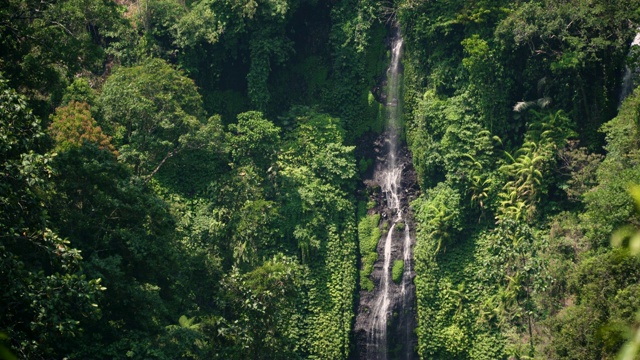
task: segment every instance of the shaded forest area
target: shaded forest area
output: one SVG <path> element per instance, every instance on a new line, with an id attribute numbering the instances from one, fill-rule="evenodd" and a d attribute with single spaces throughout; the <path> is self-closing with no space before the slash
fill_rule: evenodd
<path id="1" fill-rule="evenodd" d="M 110 0 L 10 1 L 0 9 L 1 132 L 0 209 L 0 330 L 8 336 L 10 350 L 20 358 L 247 359 L 346 358 L 350 352 L 350 335 L 357 276 L 356 181 L 355 139 L 371 127 L 379 109 L 368 95 L 384 62 L 384 29 L 373 4 L 329 3 L 313 1 L 204 1 L 188 3 L 173 1 L 115 2 Z"/>
<path id="2" fill-rule="evenodd" d="M 640 92 L 634 91 L 621 102 L 625 69 L 639 69 L 631 44 L 640 24 L 640 0 L 427 1 L 399 0 L 394 3 L 371 0 L 139 0 L 6 0 L 0 8 L 0 336 L 0 357 L 32 359 L 72 358 L 197 359 L 346 359 L 354 354 L 352 330 L 357 291 L 374 287 L 367 274 L 383 224 L 358 179 L 371 168 L 370 142 L 384 127 L 382 106 L 376 101 L 389 55 L 385 40 L 391 21 L 399 21 L 405 41 L 403 106 L 406 137 L 422 194 L 412 204 L 417 230 L 415 253 L 419 355 L 425 359 L 614 359 L 624 346 L 634 360 L 640 304 L 640 268 L 636 239 L 640 221 L 631 193 L 640 179 Z"/>

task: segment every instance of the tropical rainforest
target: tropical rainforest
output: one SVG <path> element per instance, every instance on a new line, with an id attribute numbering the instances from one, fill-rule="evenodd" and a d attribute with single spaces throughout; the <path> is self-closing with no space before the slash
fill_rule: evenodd
<path id="1" fill-rule="evenodd" d="M 362 180 L 375 162 L 370 143 L 384 130 L 384 106 L 379 99 L 389 56 L 389 28 L 399 26 L 404 38 L 402 97 L 404 139 L 411 153 L 419 194 L 411 204 L 417 241 L 414 250 L 417 321 L 417 353 L 421 359 L 640 359 L 640 234 L 640 111 L 640 90 L 633 90 L 640 52 L 631 44 L 640 26 L 640 0 L 2 0 L 0 14 L 0 359 L 356 359 L 353 326 L 359 293 L 374 288 L 368 276 L 383 223 Z"/>

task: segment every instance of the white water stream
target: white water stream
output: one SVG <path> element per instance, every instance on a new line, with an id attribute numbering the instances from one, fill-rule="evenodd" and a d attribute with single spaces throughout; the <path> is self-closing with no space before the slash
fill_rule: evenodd
<path id="1" fill-rule="evenodd" d="M 622 79 L 622 87 L 619 98 L 619 107 L 625 98 L 632 92 L 634 88 L 637 84 L 634 83 L 634 76 L 638 71 L 638 69 L 633 69 L 628 66 L 625 67 L 625 72 Z M 632 42 L 629 52 L 628 56 L 631 56 L 634 50 L 634 47 L 640 46 L 640 31 L 639 31 Z"/>
<path id="2" fill-rule="evenodd" d="M 375 291 L 375 297 L 370 309 L 370 320 L 367 332 L 367 340 L 366 359 L 379 360 L 388 360 L 391 347 L 405 349 L 400 353 L 395 352 L 393 358 L 413 359 L 414 354 L 411 342 L 413 331 L 413 321 L 404 321 L 404 334 L 395 334 L 394 339 L 405 339 L 406 344 L 390 344 L 387 332 L 392 319 L 392 311 L 400 309 L 410 314 L 414 296 L 408 292 L 413 291 L 411 270 L 412 254 L 411 248 L 412 242 L 410 231 L 403 212 L 403 201 L 405 196 L 402 185 L 402 176 L 404 164 L 398 164 L 398 145 L 402 126 L 400 122 L 401 111 L 399 105 L 400 89 L 401 85 L 400 62 L 403 44 L 403 40 L 399 32 L 394 36 L 392 44 L 391 61 L 387 73 L 386 107 L 388 123 L 386 137 L 388 151 L 385 161 L 377 171 L 376 178 L 385 197 L 389 224 L 388 231 L 379 244 L 379 253 L 382 258 L 382 269 L 378 287 Z M 402 256 L 395 255 L 404 262 L 404 270 L 401 285 L 393 284 L 392 273 L 394 249 L 402 249 Z M 398 236 L 396 229 L 402 229 L 402 236 Z"/>

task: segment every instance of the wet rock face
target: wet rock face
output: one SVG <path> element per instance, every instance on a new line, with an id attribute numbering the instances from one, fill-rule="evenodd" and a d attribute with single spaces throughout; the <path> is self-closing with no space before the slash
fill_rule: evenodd
<path id="1" fill-rule="evenodd" d="M 391 58 L 386 73 L 385 89 L 374 93 L 374 97 L 385 104 L 387 117 L 387 130 L 372 143 L 371 159 L 375 159 L 375 169 L 371 177 L 365 180 L 369 200 L 375 200 L 377 205 L 369 211 L 381 214 L 380 226 L 383 234 L 377 245 L 378 260 L 374 263 L 370 277 L 374 285 L 373 292 L 361 291 L 355 327 L 355 334 L 358 345 L 357 358 L 370 360 L 415 359 L 414 333 L 415 325 L 415 296 L 412 248 L 414 243 L 412 216 L 409 205 L 411 200 L 415 195 L 415 174 L 411 165 L 411 156 L 402 143 L 401 133 L 402 129 L 401 91 L 402 57 L 403 41 L 398 24 L 393 24 L 392 35 L 387 39 L 391 52 Z M 396 273 L 392 277 L 394 268 Z"/>
<path id="2" fill-rule="evenodd" d="M 386 173 L 389 169 L 390 153 L 389 134 L 385 133 L 374 140 L 369 155 L 377 160 L 374 171 L 363 180 L 369 200 L 375 200 L 376 206 L 368 212 L 381 214 L 380 227 L 382 231 L 382 237 L 378 244 L 378 260 L 374 265 L 371 277 L 375 287 L 373 292 L 361 290 L 355 327 L 355 339 L 357 350 L 352 358 L 365 360 L 380 359 L 418 359 L 414 349 L 417 343 L 414 331 L 416 324 L 414 273 L 413 260 L 406 264 L 402 282 L 398 284 L 390 282 L 388 286 L 389 307 L 387 311 L 386 342 L 382 345 L 372 342 L 372 333 L 374 326 L 374 309 L 381 296 L 380 292 L 383 287 L 385 240 L 392 226 L 398 219 L 398 211 L 404 227 L 403 229 L 394 229 L 392 234 L 390 261 L 404 260 L 407 243 L 405 236 L 410 236 L 410 246 L 413 246 L 415 238 L 410 203 L 418 194 L 415 171 L 412 166 L 411 155 L 405 145 L 395 149 L 394 166 L 401 169 L 400 178 L 397 194 L 399 204 L 394 208 L 389 208 L 388 197 L 383 190 Z"/>
<path id="3" fill-rule="evenodd" d="M 376 207 L 369 212 L 372 213 L 378 213 L 382 214 L 382 219 L 394 217 L 386 207 L 386 199 L 384 194 L 381 190 L 382 186 L 381 174 L 387 166 L 387 158 L 389 149 L 386 132 L 375 139 L 369 153 L 365 155 L 375 159 L 375 165 L 373 173 L 367 174 L 363 177 L 363 182 L 370 200 L 375 201 Z M 417 175 L 412 165 L 412 157 L 410 152 L 406 146 L 401 146 L 397 151 L 395 162 L 402 169 L 401 178 L 401 187 L 404 194 L 401 199 L 401 208 L 404 214 L 410 214 L 410 202 L 419 196 L 419 188 L 417 182 Z"/>

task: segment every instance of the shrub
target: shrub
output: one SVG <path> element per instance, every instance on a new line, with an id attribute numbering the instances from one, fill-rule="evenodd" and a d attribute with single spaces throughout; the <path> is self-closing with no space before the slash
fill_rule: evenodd
<path id="1" fill-rule="evenodd" d="M 392 277 L 393 281 L 397 284 L 401 283 L 404 270 L 404 261 L 402 260 L 394 260 L 393 266 L 392 269 Z"/>

